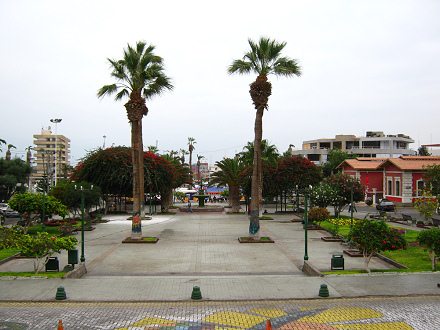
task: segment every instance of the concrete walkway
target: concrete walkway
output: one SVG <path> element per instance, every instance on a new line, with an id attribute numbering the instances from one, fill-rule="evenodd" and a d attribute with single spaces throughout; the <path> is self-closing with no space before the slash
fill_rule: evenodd
<path id="1" fill-rule="evenodd" d="M 157 236 L 161 240 L 156 244 L 121 244 L 122 240 L 130 235 L 131 223 L 125 216 L 108 217 L 109 223 L 98 224 L 96 230 L 86 233 L 85 246 L 86 265 L 88 272 L 82 279 L 24 279 L 0 278 L 0 300 L 48 301 L 53 300 L 58 286 L 64 286 L 70 301 L 169 301 L 190 299 L 193 286 L 200 286 L 205 300 L 239 300 L 316 298 L 321 284 L 327 284 L 331 297 L 350 297 L 384 295 L 439 295 L 440 291 L 436 284 L 440 281 L 440 273 L 399 274 L 391 273 L 367 275 L 308 277 L 301 272 L 304 256 L 304 234 L 301 224 L 290 222 L 291 215 L 275 216 L 275 220 L 261 221 L 261 234 L 269 236 L 275 240 L 275 244 L 239 244 L 237 236 L 247 236 L 248 220 L 245 215 L 195 214 L 158 215 L 147 221 L 143 221 L 143 236 Z M 341 244 L 324 242 L 319 238 L 326 233 L 321 231 L 309 231 L 308 248 L 309 262 L 316 268 L 323 271 L 330 269 L 330 261 L 332 253 L 342 253 Z M 0 265 L 0 271 L 32 271 L 32 259 L 17 259 Z M 346 269 L 362 269 L 362 258 L 345 257 Z M 370 266 L 377 269 L 388 269 L 393 267 L 379 259 L 373 259 Z M 61 267 L 67 264 L 67 253 L 59 255 Z"/>

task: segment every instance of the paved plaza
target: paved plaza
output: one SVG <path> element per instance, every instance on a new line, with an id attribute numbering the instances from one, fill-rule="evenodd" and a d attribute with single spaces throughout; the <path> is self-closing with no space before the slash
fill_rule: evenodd
<path id="1" fill-rule="evenodd" d="M 248 329 L 264 329 L 268 318 L 274 328 L 285 329 L 440 329 L 440 290 L 437 286 L 440 274 L 431 272 L 411 274 L 399 273 L 382 273 L 316 277 L 307 276 L 301 271 L 304 255 L 304 232 L 301 223 L 291 222 L 293 215 L 276 215 L 273 220 L 261 221 L 261 234 L 275 239 L 275 244 L 240 244 L 236 238 L 247 235 L 248 219 L 245 215 L 179 213 L 175 215 L 155 215 L 152 220 L 143 221 L 143 236 L 158 236 L 158 244 L 123 244 L 122 240 L 130 235 L 131 223 L 125 216 L 107 216 L 109 222 L 96 225 L 96 230 L 85 233 L 85 250 L 87 274 L 80 279 L 0 278 L 0 329 L 55 329 L 58 319 L 62 319 L 66 329 Z M 310 264 L 322 271 L 329 270 L 331 254 L 343 252 L 341 244 L 324 242 L 319 238 L 327 233 L 320 231 L 309 231 L 308 252 Z M 0 266 L 0 271 L 32 271 L 32 259 L 15 259 Z M 362 258 L 345 257 L 346 270 L 362 268 Z M 392 269 L 391 265 L 375 258 L 370 264 L 373 269 Z M 67 301 L 55 302 L 55 294 L 59 286 L 65 287 Z M 199 301 L 190 301 L 193 286 L 200 286 L 203 299 Z M 321 284 L 327 284 L 331 298 L 320 298 L 318 294 Z M 67 264 L 67 256 L 65 252 L 59 255 L 61 267 Z"/>

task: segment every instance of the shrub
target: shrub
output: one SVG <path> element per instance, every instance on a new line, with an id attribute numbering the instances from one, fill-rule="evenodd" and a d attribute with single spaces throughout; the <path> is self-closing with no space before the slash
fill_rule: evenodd
<path id="1" fill-rule="evenodd" d="M 440 229 L 438 228 L 432 228 L 434 229 L 425 230 L 421 231 L 418 235 L 417 239 L 420 245 L 426 247 L 428 250 L 429 255 L 431 258 L 432 266 L 432 270 L 435 271 L 436 265 L 436 257 L 440 255 Z"/>
<path id="2" fill-rule="evenodd" d="M 404 237 L 398 229 L 390 228 L 389 234 L 385 235 L 383 250 L 393 250 L 406 249 L 407 245 L 407 243 Z"/>
<path id="3" fill-rule="evenodd" d="M 388 226 L 382 221 L 376 221 L 362 220 L 356 222 L 350 230 L 349 239 L 355 243 L 363 255 L 365 268 L 370 274 L 369 263 L 374 254 L 382 251 L 387 250 L 387 240 L 390 236 L 390 230 Z"/>
<path id="4" fill-rule="evenodd" d="M 311 222 L 320 222 L 325 220 L 329 218 L 330 217 L 330 213 L 329 212 L 326 208 L 318 207 L 314 207 L 313 209 L 312 207 L 308 213 L 308 220 Z"/>

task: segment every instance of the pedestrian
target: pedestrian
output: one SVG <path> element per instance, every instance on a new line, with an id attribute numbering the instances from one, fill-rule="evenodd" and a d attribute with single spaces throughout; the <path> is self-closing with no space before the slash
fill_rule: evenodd
<path id="1" fill-rule="evenodd" d="M 191 204 L 191 200 L 188 200 L 188 212 L 192 212 L 190 213 L 194 212 L 192 210 Z"/>

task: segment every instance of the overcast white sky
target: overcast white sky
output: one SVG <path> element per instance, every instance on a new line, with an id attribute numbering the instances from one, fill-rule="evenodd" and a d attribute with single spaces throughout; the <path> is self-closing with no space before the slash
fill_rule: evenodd
<path id="1" fill-rule="evenodd" d="M 211 162 L 233 155 L 252 139 L 255 112 L 247 89 L 256 76 L 229 76 L 226 70 L 231 61 L 241 57 L 248 48 L 247 39 L 265 36 L 288 43 L 283 54 L 299 61 L 303 74 L 298 78 L 269 78 L 273 85 L 273 93 L 269 100 L 269 110 L 263 117 L 263 135 L 283 153 L 291 143 L 300 148 L 303 140 L 346 134 L 364 135 L 367 130 L 378 130 L 388 134 L 405 133 L 415 140 L 413 148 L 425 143 L 440 143 L 440 1 L 433 0 L 359 1 L 262 1 L 258 0 L 222 1 L 70 1 L 0 0 L 0 137 L 17 147 L 17 155 L 34 142 L 31 136 L 50 124 L 49 118 L 63 118 L 57 132 L 71 138 L 72 164 L 85 155 L 86 151 L 101 146 L 106 135 L 106 145 L 130 145 L 130 129 L 123 104 L 110 97 L 99 100 L 95 94 L 99 87 L 112 82 L 106 57 L 119 59 L 126 44 L 142 40 L 156 45 L 156 53 L 164 58 L 167 75 L 172 78 L 175 89 L 148 102 L 150 112 L 144 119 L 143 133 L 145 146 L 158 144 L 160 151 L 186 147 L 187 137 L 194 137 L 197 142 L 195 152 L 204 155 Z"/>

